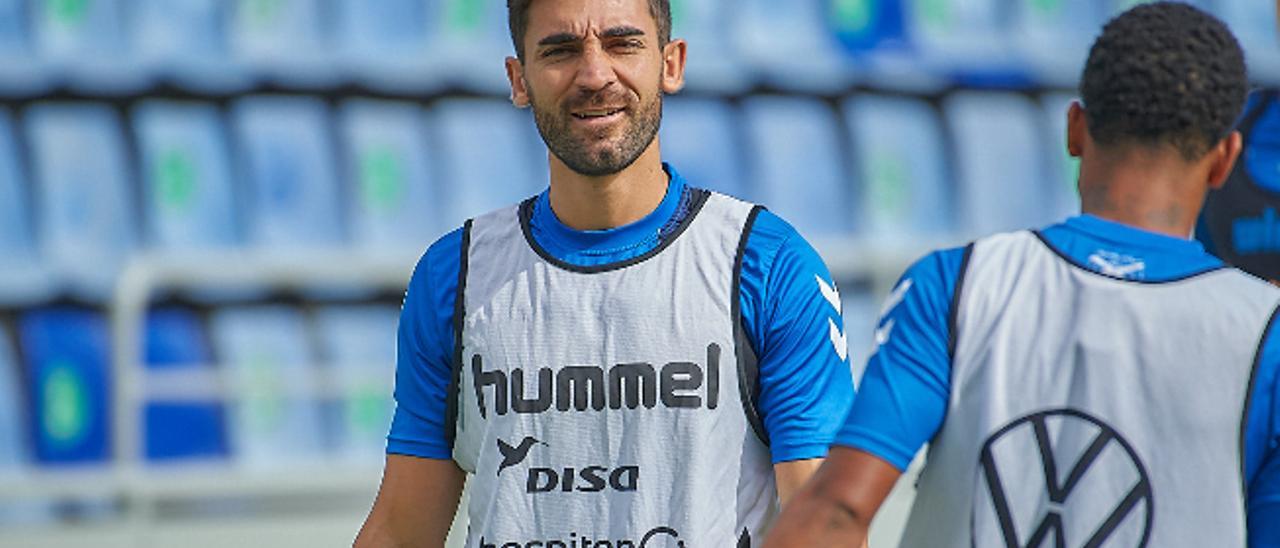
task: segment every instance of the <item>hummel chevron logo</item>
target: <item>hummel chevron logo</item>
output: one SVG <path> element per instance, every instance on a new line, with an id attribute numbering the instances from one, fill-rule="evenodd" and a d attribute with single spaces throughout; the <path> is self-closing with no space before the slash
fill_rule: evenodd
<path id="1" fill-rule="evenodd" d="M 514 447 L 508 444 L 503 439 L 497 439 L 497 444 L 499 451 L 503 458 L 497 472 L 500 475 L 502 471 L 506 468 L 520 464 L 526 459 L 531 448 L 536 444 L 547 445 L 534 437 L 525 437 L 518 446 Z"/>
<path id="2" fill-rule="evenodd" d="M 913 280 L 909 278 L 902 281 L 892 292 L 887 298 L 880 312 L 880 317 L 882 320 L 900 304 L 902 303 L 910 289 L 913 287 Z M 876 329 L 874 335 L 877 348 L 887 343 L 896 324 L 896 320 L 890 319 Z"/>
<path id="3" fill-rule="evenodd" d="M 841 361 L 847 360 L 848 352 L 847 336 L 838 324 L 835 319 L 829 318 L 829 336 L 834 350 Z M 838 319 L 842 313 L 842 302 L 837 289 L 827 282 L 819 275 L 814 275 L 824 299 L 835 309 Z"/>
<path id="4" fill-rule="evenodd" d="M 1126 279 L 1137 273 L 1144 271 L 1146 267 L 1145 262 L 1131 257 L 1126 257 L 1111 253 L 1100 252 L 1094 254 L 1089 257 L 1089 262 L 1098 268 L 1101 273 L 1105 275 Z"/>

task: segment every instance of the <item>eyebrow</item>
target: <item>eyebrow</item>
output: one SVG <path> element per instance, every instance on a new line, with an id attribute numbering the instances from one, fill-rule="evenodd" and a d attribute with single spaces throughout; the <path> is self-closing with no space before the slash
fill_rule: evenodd
<path id="1" fill-rule="evenodd" d="M 536 45 L 540 47 L 560 45 L 578 42 L 582 40 L 581 36 L 576 34 L 565 32 L 550 35 L 541 39 Z M 618 38 L 640 36 L 644 36 L 645 32 L 637 27 L 623 25 L 607 29 L 600 33 L 601 38 Z"/>

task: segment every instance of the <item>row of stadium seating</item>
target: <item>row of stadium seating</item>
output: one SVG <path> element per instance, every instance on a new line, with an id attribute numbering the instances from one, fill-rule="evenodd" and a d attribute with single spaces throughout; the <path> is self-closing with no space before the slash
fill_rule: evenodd
<path id="1" fill-rule="evenodd" d="M 161 81 L 200 91 L 239 91 L 265 80 L 312 86 L 356 81 L 378 89 L 418 92 L 461 88 L 483 93 L 504 93 L 506 84 L 499 60 L 510 52 L 504 2 L 483 0 L 0 0 L 0 94 L 32 95 L 60 85 L 106 93 L 140 89 Z M 689 82 L 694 89 L 724 92 L 761 84 L 802 91 L 840 90 L 857 81 L 909 87 L 952 81 L 998 81 L 1070 85 L 1077 76 L 1089 44 L 1103 20 L 1140 0 L 711 0 L 672 0 L 676 34 L 694 43 Z M 1280 78 L 1270 3 L 1257 0 L 1195 0 L 1228 21 L 1246 44 L 1262 78 Z"/>
<path id="2" fill-rule="evenodd" d="M 150 462 L 228 460 L 252 469 L 325 458 L 368 465 L 378 463 L 391 412 L 390 389 L 394 369 L 397 308 L 390 304 L 336 304 L 302 307 L 278 304 L 226 307 L 210 310 L 176 306 L 159 307 L 147 316 L 145 349 L 147 402 L 139 418 L 147 425 L 143 453 Z M 109 336 L 105 317 L 94 309 L 55 305 L 14 315 L 12 325 L 0 321 L 0 475 L 40 467 L 106 464 L 111 454 L 113 370 L 109 365 Z"/>
<path id="3" fill-rule="evenodd" d="M 0 304 L 24 305 L 64 296 L 101 303 L 108 295 L 125 260 L 141 251 L 177 253 L 224 249 L 282 252 L 337 247 L 359 252 L 413 254 L 467 217 L 515 202 L 546 187 L 546 156 L 529 116 L 498 99 L 452 98 L 424 104 L 362 99 L 343 100 L 333 107 L 318 97 L 253 96 L 219 104 L 145 100 L 123 109 L 107 103 L 37 103 L 16 113 L 0 110 L 0 290 Z M 703 97 L 668 99 L 662 137 L 665 156 L 692 182 L 766 204 L 818 240 L 862 238 L 889 242 L 974 234 L 1043 223 L 1059 218 L 1074 209 L 1072 166 L 1061 143 L 1068 95 L 1031 96 L 1005 93 L 958 92 L 933 102 L 904 96 L 856 95 L 835 103 L 801 96 L 758 95 L 731 102 Z"/>

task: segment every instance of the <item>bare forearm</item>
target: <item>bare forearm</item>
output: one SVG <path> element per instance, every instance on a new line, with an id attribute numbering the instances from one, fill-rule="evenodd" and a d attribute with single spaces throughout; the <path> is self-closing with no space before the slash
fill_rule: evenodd
<path id="1" fill-rule="evenodd" d="M 376 501 L 354 544 L 355 548 L 442 548 L 456 512 L 463 485 L 465 474 L 450 461 L 431 460 L 392 455 L 388 457 L 387 469 Z"/>
<path id="2" fill-rule="evenodd" d="M 767 538 L 764 548 L 782 548 L 819 546 L 839 548 L 859 548 L 864 546 L 870 523 L 870 516 L 862 516 L 844 505 L 840 501 L 822 493 L 823 487 L 811 483 L 790 502 Z"/>

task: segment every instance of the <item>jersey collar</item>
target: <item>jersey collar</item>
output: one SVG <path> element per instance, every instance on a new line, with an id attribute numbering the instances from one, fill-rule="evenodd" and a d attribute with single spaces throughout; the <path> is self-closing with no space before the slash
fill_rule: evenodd
<path id="1" fill-rule="evenodd" d="M 540 194 L 536 199 L 530 225 L 532 236 L 539 244 L 554 256 L 561 257 L 578 254 L 601 255 L 610 255 L 651 244 L 657 240 L 661 230 L 676 213 L 686 184 L 682 176 L 668 164 L 663 163 L 663 167 L 669 178 L 666 192 L 663 199 L 653 211 L 639 220 L 623 226 L 604 230 L 576 230 L 562 223 L 555 214 L 549 201 L 549 189 Z"/>

